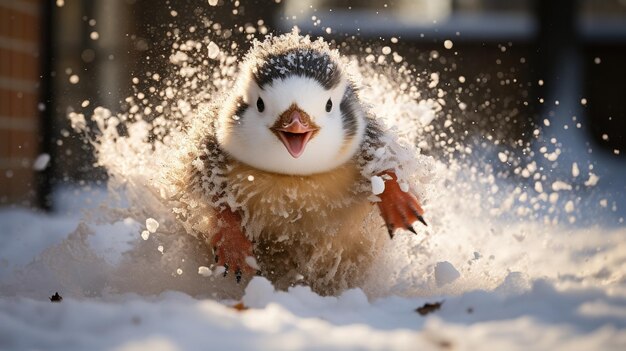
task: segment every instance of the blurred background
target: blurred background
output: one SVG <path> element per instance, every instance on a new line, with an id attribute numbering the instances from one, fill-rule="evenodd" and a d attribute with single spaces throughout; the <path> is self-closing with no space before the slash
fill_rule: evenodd
<path id="1" fill-rule="evenodd" d="M 72 111 L 81 111 L 87 115 L 97 106 L 104 106 L 115 112 L 126 108 L 124 100 L 136 91 L 131 78 L 167 74 L 173 34 L 179 31 L 204 36 L 203 30 L 219 20 L 225 39 L 251 25 L 265 29 L 250 34 L 261 39 L 266 33 L 284 33 L 296 25 L 304 32 L 340 42 L 360 42 L 390 45 L 404 58 L 404 63 L 423 71 L 437 70 L 445 82 L 462 78 L 468 82 L 460 91 L 468 105 L 462 115 L 470 133 L 491 136 L 502 143 L 513 145 L 529 140 L 536 125 L 544 125 L 544 119 L 582 122 L 581 134 L 568 143 L 570 149 L 586 153 L 590 149 L 602 159 L 625 166 L 626 160 L 626 0 L 391 0 L 387 1 L 349 0 L 279 1 L 214 0 L 164 1 L 136 0 L 0 0 L 0 205 L 36 207 L 53 210 L 52 194 L 56 188 L 72 184 L 99 184 L 107 178 L 103 171 L 93 167 L 90 145 L 71 134 L 66 115 Z M 232 36 L 242 54 L 249 45 L 244 36 Z M 362 54 L 363 46 L 349 45 L 343 52 Z M 452 40 L 453 49 L 444 48 L 445 40 Z"/>

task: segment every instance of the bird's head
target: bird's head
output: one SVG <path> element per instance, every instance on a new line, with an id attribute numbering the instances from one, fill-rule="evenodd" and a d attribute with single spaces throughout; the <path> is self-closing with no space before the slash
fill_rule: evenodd
<path id="1" fill-rule="evenodd" d="M 268 52 L 252 60 L 249 55 L 230 99 L 221 110 L 218 125 L 218 140 L 222 148 L 238 161 L 262 170 L 284 174 L 307 175 L 329 171 L 343 164 L 354 156 L 362 140 L 365 128 L 363 110 L 353 86 L 341 66 L 336 53 L 309 46 L 299 47 L 295 46 L 281 52 Z"/>

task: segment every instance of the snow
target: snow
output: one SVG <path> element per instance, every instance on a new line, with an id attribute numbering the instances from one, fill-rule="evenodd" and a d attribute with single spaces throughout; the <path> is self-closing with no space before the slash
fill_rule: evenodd
<path id="1" fill-rule="evenodd" d="M 371 179 L 372 194 L 377 195 L 382 194 L 384 191 L 385 187 L 384 180 L 379 176 L 372 176 Z"/>
<path id="2" fill-rule="evenodd" d="M 588 180 L 584 182 L 585 185 L 589 187 L 595 186 L 598 182 L 600 178 L 595 174 L 591 172 L 590 171 Z"/>
<path id="3" fill-rule="evenodd" d="M 210 42 L 208 46 L 208 57 L 211 59 L 215 59 L 218 57 L 220 50 L 218 46 L 214 42 Z"/>
<path id="4" fill-rule="evenodd" d="M 387 263 L 399 266 L 376 266 L 384 278 L 372 280 L 373 285 L 384 284 L 386 292 L 378 295 L 371 286 L 345 291 L 337 296 L 319 296 L 305 286 L 292 287 L 287 291 L 277 291 L 267 279 L 258 276 L 249 282 L 240 300 L 247 309 L 235 309 L 236 300 L 215 298 L 205 295 L 212 289 L 208 279 L 226 283 L 219 270 L 212 274 L 208 266 L 177 266 L 168 273 L 155 271 L 146 278 L 162 285 L 149 293 L 142 292 L 141 267 L 158 264 L 154 257 L 141 260 L 131 252 L 137 249 L 137 235 L 141 223 L 125 218 L 113 225 L 91 225 L 95 230 L 85 235 L 67 234 L 82 226 L 83 217 L 75 209 L 89 207 L 98 210 L 97 204 L 82 205 L 78 200 L 66 213 L 51 216 L 18 209 L 0 209 L 5 244 L 0 249 L 0 349 L 20 350 L 35 349 L 59 350 L 168 348 L 173 350 L 202 349 L 210 346 L 219 349 L 405 350 L 408 346 L 437 350 L 444 344 L 459 349 L 554 350 L 620 350 L 626 341 L 626 281 L 624 229 L 547 227 L 530 223 L 518 227 L 500 223 L 505 232 L 483 231 L 484 223 L 480 220 L 469 228 L 440 232 L 428 243 L 411 236 L 398 236 L 384 250 L 397 253 Z M 426 303 L 442 302 L 441 309 L 425 316 L 414 311 Z M 461 216 L 449 215 L 430 222 L 444 230 L 441 220 L 471 224 Z M 64 297 L 61 303 L 51 303 L 46 299 L 57 291 Z M 416 274 L 413 282 L 399 273 L 408 270 Z M 136 257 L 130 262 L 135 268 L 124 264 L 124 257 Z M 56 198 L 65 198 L 73 193 L 65 191 Z M 183 272 L 191 269 L 198 272 L 190 275 Z M 168 278 L 173 284 L 161 284 Z M 119 278 L 127 275 L 123 284 Z M 117 265 L 122 268 L 110 272 Z"/>
<path id="5" fill-rule="evenodd" d="M 203 275 L 201 276 L 207 277 L 211 275 L 212 273 L 209 268 L 209 267 L 204 266 L 200 266 L 199 268 L 198 266 L 198 274 Z"/>
<path id="6" fill-rule="evenodd" d="M 159 226 L 159 223 L 153 218 L 150 218 L 146 219 L 146 226 L 147 230 L 151 233 L 155 233 L 157 230 Z"/>
<path id="7" fill-rule="evenodd" d="M 49 162 L 51 158 L 49 154 L 45 153 L 43 153 L 39 155 L 38 156 L 33 163 L 33 167 L 32 165 L 33 170 L 40 171 L 45 170 L 48 166 Z"/>
<path id="8" fill-rule="evenodd" d="M 436 284 L 440 287 L 447 284 L 451 283 L 460 277 L 460 273 L 456 269 L 450 262 L 445 261 L 443 262 L 438 262 L 435 266 L 434 272 Z"/>
<path id="9" fill-rule="evenodd" d="M 21 208 L 0 208 L 0 350 L 138 350 L 267 349 L 356 350 L 456 349 L 467 350 L 621 350 L 626 343 L 626 250 L 621 176 L 624 166 L 597 167 L 583 159 L 557 162 L 556 142 L 538 143 L 536 156 L 518 166 L 516 153 L 501 148 L 491 152 L 459 141 L 444 133 L 458 126 L 451 117 L 443 121 L 446 131 L 435 129 L 431 123 L 442 116 L 447 81 L 435 71 L 416 78 L 410 69 L 399 80 L 363 68 L 363 99 L 398 138 L 398 144 L 372 151 L 377 158 L 391 157 L 404 165 L 403 188 L 417 185 L 429 226 L 419 228 L 417 235 L 403 231 L 390 240 L 384 228 L 368 228 L 369 233 L 386 239 L 363 284 L 332 296 L 321 296 L 302 284 L 279 292 L 265 277 L 253 277 L 237 285 L 232 273 L 223 278 L 224 267 L 216 267 L 208 250 L 199 239 L 183 232 L 175 218 L 189 215 L 188 208 L 162 205 L 173 189 L 159 183 L 158 173 L 171 161 L 171 145 L 184 154 L 190 147 L 174 138 L 148 142 L 151 135 L 174 135 L 178 125 L 199 111 L 190 101 L 208 101 L 216 91 L 230 88 L 236 60 L 223 51 L 215 59 L 214 81 L 200 84 L 192 79 L 197 55 L 194 43 L 172 50 L 171 62 L 187 69 L 182 86 L 167 86 L 159 95 L 172 109 L 170 118 L 130 119 L 97 106 L 88 124 L 84 115 L 73 112 L 68 116 L 76 132 L 99 135 L 92 143 L 96 149 L 97 165 L 105 168 L 110 176 L 105 188 L 58 188 L 55 197 L 55 214 L 45 214 Z M 419 154 L 411 145 L 432 149 L 433 140 L 442 143 L 443 161 Z M 441 308 L 423 316 L 415 311 L 427 303 L 441 303 Z M 385 190 L 383 178 L 372 179 L 372 192 Z M 193 224 L 201 229 L 212 225 L 205 215 Z M 500 172 L 500 168 L 519 168 L 520 177 Z M 127 120 L 127 135 L 119 136 L 116 126 Z M 52 304 L 48 298 L 58 290 L 64 301 Z M 130 99 L 133 114 L 147 110 Z M 252 267 L 258 266 L 252 256 L 245 260 Z M 457 151 L 478 159 L 461 159 Z M 559 127 L 554 119 L 549 127 Z M 545 133 L 537 128 L 537 138 Z"/>
<path id="10" fill-rule="evenodd" d="M 247 256 L 245 259 L 246 264 L 252 268 L 258 270 L 260 270 L 260 268 L 255 258 L 251 256 Z"/>
<path id="11" fill-rule="evenodd" d="M 499 160 L 504 163 L 506 163 L 508 159 L 508 157 L 505 153 L 501 152 L 499 152 L 498 155 Z"/>
<path id="12" fill-rule="evenodd" d="M 580 171 L 577 163 L 575 162 L 573 162 L 572 165 L 572 175 L 575 179 L 576 176 L 577 178 L 580 173 Z"/>
<path id="13" fill-rule="evenodd" d="M 69 77 L 69 82 L 72 84 L 76 84 L 78 83 L 80 79 L 79 76 L 74 74 Z"/>
<path id="14" fill-rule="evenodd" d="M 148 230 L 144 230 L 143 232 L 142 230 L 141 236 L 143 240 L 148 240 L 150 236 L 150 232 Z"/>

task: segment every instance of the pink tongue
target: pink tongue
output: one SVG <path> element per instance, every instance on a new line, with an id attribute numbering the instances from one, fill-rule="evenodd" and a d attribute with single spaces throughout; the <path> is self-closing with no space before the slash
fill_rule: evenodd
<path id="1" fill-rule="evenodd" d="M 297 158 L 303 153 L 308 133 L 304 133 L 298 134 L 295 133 L 281 132 L 282 137 L 283 141 L 289 153 L 295 158 Z"/>

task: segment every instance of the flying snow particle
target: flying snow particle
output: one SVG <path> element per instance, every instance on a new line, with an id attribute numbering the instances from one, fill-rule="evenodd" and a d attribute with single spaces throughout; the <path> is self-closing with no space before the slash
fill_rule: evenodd
<path id="1" fill-rule="evenodd" d="M 157 250 L 161 253 L 165 252 L 164 251 L 164 247 L 161 245 L 160 244 L 157 248 Z"/>
<path id="2" fill-rule="evenodd" d="M 499 160 L 503 163 L 505 163 L 506 162 L 508 158 L 506 154 L 502 152 L 499 152 L 498 154 Z"/>
<path id="3" fill-rule="evenodd" d="M 144 230 L 143 232 L 142 230 L 141 236 L 143 240 L 148 240 L 150 235 L 150 232 L 148 230 Z"/>
<path id="4" fill-rule="evenodd" d="M 251 182 L 255 180 L 253 179 L 255 179 L 253 175 L 249 175 L 247 178 L 247 180 Z"/>
<path id="5" fill-rule="evenodd" d="M 389 55 L 391 52 L 391 48 L 388 46 L 386 46 L 382 48 L 382 53 L 385 55 Z"/>
<path id="6" fill-rule="evenodd" d="M 247 256 L 245 259 L 246 264 L 252 268 L 258 270 L 260 270 L 260 268 L 256 260 L 253 256 Z"/>
<path id="7" fill-rule="evenodd" d="M 227 269 L 223 266 L 218 266 L 214 268 L 213 273 L 216 276 L 222 275 L 226 270 Z"/>
<path id="8" fill-rule="evenodd" d="M 570 190 L 572 189 L 572 186 L 569 184 L 562 181 L 554 181 L 552 185 L 552 189 L 553 191 Z"/>
<path id="9" fill-rule="evenodd" d="M 461 83 L 465 83 L 466 79 L 464 76 L 459 76 L 458 81 Z"/>
<path id="10" fill-rule="evenodd" d="M 402 62 L 403 58 L 403 57 L 399 55 L 395 52 L 393 54 L 393 58 L 394 62 L 398 63 Z"/>
<path id="11" fill-rule="evenodd" d="M 448 284 L 454 281 L 460 277 L 460 273 L 458 271 L 451 263 L 447 261 L 438 262 L 435 267 L 434 271 L 436 283 L 438 287 Z"/>
<path id="12" fill-rule="evenodd" d="M 155 233 L 159 226 L 159 223 L 153 218 L 148 218 L 146 221 L 146 227 L 149 232 L 151 233 Z"/>
<path id="13" fill-rule="evenodd" d="M 176 270 L 176 272 L 178 275 L 182 275 L 183 274 L 183 270 L 179 268 Z"/>
<path id="14" fill-rule="evenodd" d="M 590 186 L 595 186 L 598 182 L 600 178 L 596 175 L 595 174 L 590 172 L 589 174 L 589 178 L 588 180 L 584 182 L 585 186 L 592 187 Z"/>
<path id="15" fill-rule="evenodd" d="M 401 190 L 402 191 L 406 193 L 407 192 L 410 190 L 410 187 L 408 183 L 406 182 L 401 182 L 400 181 L 399 186 Z"/>
<path id="16" fill-rule="evenodd" d="M 559 194 L 556 192 L 549 194 L 549 202 L 553 204 L 556 204 L 557 200 L 558 202 Z"/>
<path id="17" fill-rule="evenodd" d="M 95 31 L 94 31 L 90 33 L 90 38 L 93 40 L 98 40 L 99 38 L 99 33 Z"/>
<path id="18" fill-rule="evenodd" d="M 177 106 L 181 113 L 184 115 L 188 114 L 191 110 L 191 106 L 187 101 L 180 99 L 177 102 Z"/>
<path id="19" fill-rule="evenodd" d="M 48 165 L 50 160 L 50 155 L 46 153 L 41 153 L 35 160 L 32 167 L 34 171 L 41 171 L 47 168 Z"/>
<path id="20" fill-rule="evenodd" d="M 211 41 L 208 46 L 208 57 L 211 59 L 216 59 L 218 56 L 220 52 L 220 51 L 219 47 L 215 43 Z"/>
<path id="21" fill-rule="evenodd" d="M 571 200 L 566 203 L 564 208 L 567 213 L 570 213 L 574 211 L 574 204 Z"/>
<path id="22" fill-rule="evenodd" d="M 578 166 L 576 162 L 572 163 L 572 176 L 577 178 L 580 173 L 579 167 Z"/>
<path id="23" fill-rule="evenodd" d="M 86 121 L 84 115 L 79 113 L 71 112 L 68 115 L 69 120 L 70 118 L 71 126 L 72 128 L 78 130 L 84 130 L 86 127 Z"/>
<path id="24" fill-rule="evenodd" d="M 89 100 L 85 100 L 81 103 L 81 107 L 85 108 L 86 107 L 90 104 L 90 101 Z"/>
<path id="25" fill-rule="evenodd" d="M 64 0 L 56 0 L 56 6 L 59 7 L 63 7 L 65 3 L 64 4 Z"/>
<path id="26" fill-rule="evenodd" d="M 537 181 L 538 182 L 535 182 L 534 188 L 537 193 L 542 193 L 543 191 L 543 187 L 541 182 Z"/>
<path id="27" fill-rule="evenodd" d="M 599 57 L 595 57 L 594 59 L 594 63 L 596 64 L 600 64 L 601 63 L 601 59 Z"/>
<path id="28" fill-rule="evenodd" d="M 216 6 L 218 2 L 218 0 L 208 0 L 208 4 L 211 6 Z"/>
<path id="29" fill-rule="evenodd" d="M 76 76 L 75 74 L 69 77 L 69 82 L 72 84 L 77 84 L 79 81 L 80 79 L 77 74 Z"/>
<path id="30" fill-rule="evenodd" d="M 431 80 L 428 86 L 428 87 L 432 89 L 433 88 L 437 86 L 439 82 L 439 74 L 435 72 L 433 73 L 431 73 L 430 78 Z"/>
<path id="31" fill-rule="evenodd" d="M 444 43 L 444 47 L 449 50 L 450 48 L 451 50 L 453 46 L 453 42 L 450 40 L 445 40 Z"/>
<path id="32" fill-rule="evenodd" d="M 211 271 L 208 267 L 204 266 L 199 266 L 198 269 L 198 274 L 205 277 L 208 277 L 212 275 Z"/>
<path id="33" fill-rule="evenodd" d="M 378 195 L 383 193 L 385 189 L 385 187 L 384 180 L 379 176 L 372 176 L 371 179 L 372 192 L 374 195 Z"/>

